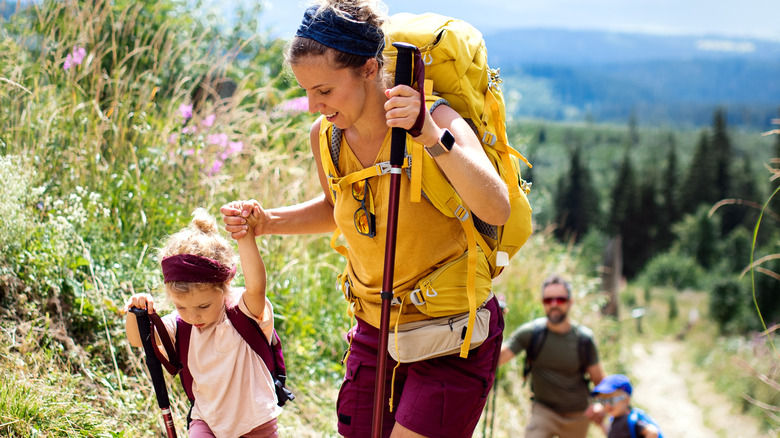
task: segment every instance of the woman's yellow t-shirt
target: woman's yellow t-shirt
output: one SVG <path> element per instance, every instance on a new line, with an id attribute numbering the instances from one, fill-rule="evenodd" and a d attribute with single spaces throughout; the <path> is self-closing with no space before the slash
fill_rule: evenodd
<path id="1" fill-rule="evenodd" d="M 467 250 L 467 241 L 462 227 L 457 219 L 445 216 L 424 198 L 419 202 L 410 202 L 410 181 L 405 174 L 401 176 L 393 286 L 396 296 L 401 292 L 413 290 L 418 281 L 439 267 L 461 256 Z M 354 314 L 373 326 L 379 327 L 381 308 L 380 292 L 382 288 L 384 269 L 385 243 L 387 228 L 390 174 L 371 177 L 366 180 L 372 196 L 376 221 L 376 236 L 372 238 L 359 234 L 354 223 L 354 213 L 362 206 L 352 195 L 351 190 L 345 190 L 337 196 L 334 205 L 334 219 L 348 244 L 348 273 L 351 283 L 351 291 L 355 298 Z M 339 160 L 339 173 L 346 175 L 364 169 L 343 135 Z M 398 323 L 428 319 L 408 299 L 404 302 L 400 319 L 396 319 L 400 306 L 392 306 L 390 319 L 391 327 Z M 387 134 L 374 164 L 390 161 L 390 129 Z M 464 300 L 466 299 L 464 278 Z"/>

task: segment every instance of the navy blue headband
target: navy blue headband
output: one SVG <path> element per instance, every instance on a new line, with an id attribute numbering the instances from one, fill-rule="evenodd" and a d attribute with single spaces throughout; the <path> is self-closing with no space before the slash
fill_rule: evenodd
<path id="1" fill-rule="evenodd" d="M 296 36 L 314 40 L 330 48 L 354 55 L 369 57 L 374 57 L 384 49 L 384 35 L 380 28 L 370 24 L 356 20 L 351 14 L 343 16 L 328 8 L 318 13 L 319 6 L 311 6 L 306 10 L 301 24 L 296 32 Z"/>

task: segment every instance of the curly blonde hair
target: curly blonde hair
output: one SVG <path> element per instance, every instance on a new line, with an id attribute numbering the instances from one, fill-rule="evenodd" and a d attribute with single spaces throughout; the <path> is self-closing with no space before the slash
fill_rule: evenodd
<path id="1" fill-rule="evenodd" d="M 237 255 L 228 240 L 220 234 L 215 218 L 202 208 L 197 208 L 193 213 L 193 218 L 188 226 L 168 238 L 165 245 L 159 250 L 158 255 L 160 260 L 170 256 L 181 254 L 192 254 L 208 258 L 216 261 L 231 269 L 237 267 Z M 230 280 L 223 283 L 213 283 L 169 282 L 165 284 L 166 291 L 170 292 L 183 293 L 189 292 L 191 289 L 206 286 L 220 288 L 223 293 L 228 292 Z"/>

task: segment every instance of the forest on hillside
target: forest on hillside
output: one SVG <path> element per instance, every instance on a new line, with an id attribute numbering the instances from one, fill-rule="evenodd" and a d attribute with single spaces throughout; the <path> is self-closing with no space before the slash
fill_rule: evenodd
<path id="1" fill-rule="evenodd" d="M 754 317 L 751 302 L 754 295 L 768 323 L 780 320 L 780 301 L 776 300 L 777 280 L 771 276 L 758 276 L 754 289 L 744 274 L 752 256 L 757 260 L 777 251 L 780 202 L 775 196 L 762 212 L 764 202 L 780 185 L 767 166 L 780 152 L 780 138 L 753 131 L 730 130 L 727 123 L 727 108 L 720 108 L 712 114 L 712 126 L 698 130 L 642 129 L 630 121 L 626 126 L 590 124 L 566 125 L 529 121 L 513 123 L 513 132 L 526 142 L 521 148 L 535 166 L 523 175 L 535 185 L 531 197 L 535 210 L 535 221 L 540 228 L 550 227 L 560 241 L 580 244 L 593 250 L 594 271 L 603 260 L 603 252 L 609 242 L 619 236 L 622 242 L 623 272 L 627 278 L 648 285 L 667 285 L 682 289 L 690 288 L 711 290 L 717 299 L 710 303 L 717 316 L 716 321 L 725 332 L 745 332 L 761 329 L 761 322 Z M 780 262 L 769 260 L 766 269 L 778 272 Z M 758 218 L 763 216 L 763 226 L 757 227 Z M 755 248 L 750 245 L 755 231 Z"/>

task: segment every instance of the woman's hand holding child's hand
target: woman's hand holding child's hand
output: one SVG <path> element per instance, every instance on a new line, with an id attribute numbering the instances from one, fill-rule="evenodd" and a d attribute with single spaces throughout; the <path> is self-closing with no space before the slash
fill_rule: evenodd
<path id="1" fill-rule="evenodd" d="M 225 224 L 225 230 L 230 233 L 233 239 L 238 240 L 251 232 L 255 236 L 263 235 L 263 228 L 268 218 L 257 200 L 249 200 L 247 201 L 233 201 L 222 206 L 220 210 L 223 215 L 223 221 Z"/>

